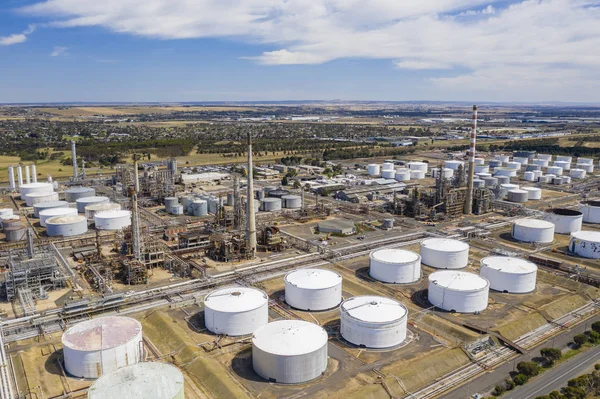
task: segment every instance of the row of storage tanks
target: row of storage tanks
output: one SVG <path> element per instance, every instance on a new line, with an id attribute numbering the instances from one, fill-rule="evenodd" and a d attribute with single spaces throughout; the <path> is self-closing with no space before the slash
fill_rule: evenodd
<path id="1" fill-rule="evenodd" d="M 394 163 L 388 162 L 381 165 L 377 164 L 368 164 L 367 169 L 368 175 L 372 177 L 380 177 L 388 179 L 394 179 L 398 181 L 404 181 L 424 179 L 428 171 L 428 163 L 416 161 L 408 162 L 405 167 L 396 167 Z"/>

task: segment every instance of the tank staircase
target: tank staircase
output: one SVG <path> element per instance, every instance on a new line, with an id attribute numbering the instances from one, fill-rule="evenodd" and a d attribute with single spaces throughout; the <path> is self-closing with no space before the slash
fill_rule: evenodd
<path id="1" fill-rule="evenodd" d="M 520 353 L 521 354 L 526 354 L 527 350 L 518 344 L 511 340 L 501 335 L 499 332 L 490 330 L 486 328 L 481 327 L 465 322 L 461 324 L 467 328 L 481 334 L 487 334 L 498 339 L 500 341 L 507 346 Z"/>

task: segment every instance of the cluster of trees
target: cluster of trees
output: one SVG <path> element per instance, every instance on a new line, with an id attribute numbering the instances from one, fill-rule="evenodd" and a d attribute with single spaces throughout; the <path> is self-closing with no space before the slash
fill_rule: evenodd
<path id="1" fill-rule="evenodd" d="M 600 364 L 595 364 L 595 370 L 591 373 L 582 375 L 576 378 L 569 380 L 567 386 L 562 388 L 560 392 L 556 390 L 547 395 L 539 396 L 534 399 L 583 399 L 600 395 Z"/>
<path id="2" fill-rule="evenodd" d="M 583 136 L 573 137 L 569 137 L 568 141 L 585 142 L 599 142 L 600 140 L 600 135 L 591 135 L 589 136 Z"/>

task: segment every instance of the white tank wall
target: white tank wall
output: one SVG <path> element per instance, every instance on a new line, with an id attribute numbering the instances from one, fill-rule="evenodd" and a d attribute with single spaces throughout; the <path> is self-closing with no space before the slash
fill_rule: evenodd
<path id="1" fill-rule="evenodd" d="M 542 191 L 540 188 L 534 187 L 523 187 L 522 189 L 528 192 L 528 199 L 531 200 L 540 200 L 542 196 Z"/>
<path id="2" fill-rule="evenodd" d="M 207 295 L 204 302 L 204 315 L 206 328 L 210 331 L 216 334 L 222 334 L 232 336 L 239 336 L 251 334 L 258 328 L 268 323 L 268 303 L 269 299 L 265 292 L 254 289 L 242 287 L 233 287 L 215 291 Z"/>
<path id="3" fill-rule="evenodd" d="M 409 162 L 407 165 L 410 170 L 417 170 L 425 172 L 427 172 L 428 168 L 428 164 L 423 162 Z"/>
<path id="4" fill-rule="evenodd" d="M 106 203 L 110 201 L 111 200 L 107 197 L 101 196 L 94 196 L 90 197 L 86 197 L 80 198 L 76 200 L 77 208 L 79 213 L 85 213 L 85 207 L 92 204 L 101 203 Z"/>
<path id="5" fill-rule="evenodd" d="M 71 216 L 57 216 L 52 218 L 48 218 L 45 222 L 48 236 L 52 237 L 57 236 L 69 237 L 84 234 L 88 231 L 87 219 L 85 217 Z M 66 222 L 58 220 L 64 220 L 66 219 L 71 219 L 71 221 Z"/>
<path id="6" fill-rule="evenodd" d="M 600 259 L 600 232 L 594 231 L 580 231 L 571 234 L 569 249 L 572 253 L 585 258 Z"/>
<path id="7" fill-rule="evenodd" d="M 115 211 L 104 211 L 95 213 L 94 216 L 95 228 L 98 230 L 120 230 L 127 227 L 131 225 L 131 212 L 126 210 L 117 210 Z"/>
<path id="8" fill-rule="evenodd" d="M 369 164 L 367 170 L 368 168 L 368 174 L 371 176 L 379 176 L 380 172 L 380 165 L 376 164 Z"/>
<path id="9" fill-rule="evenodd" d="M 426 265 L 431 267 L 443 269 L 459 269 L 468 266 L 469 245 L 461 241 L 449 239 L 430 238 L 422 241 L 420 248 L 421 262 Z"/>
<path id="10" fill-rule="evenodd" d="M 558 209 L 557 212 L 561 212 L 570 213 L 565 215 L 551 212 L 547 212 L 544 217 L 544 220 L 553 223 L 555 227 L 554 232 L 558 234 L 571 234 L 569 233 L 580 231 L 582 227 L 583 215 L 580 211 L 562 210 Z"/>
<path id="11" fill-rule="evenodd" d="M 591 203 L 585 203 L 583 202 L 579 204 L 579 210 L 583 215 L 583 221 L 587 223 L 591 223 L 596 224 L 600 223 L 600 200 L 597 200 Z"/>
<path id="12" fill-rule="evenodd" d="M 284 277 L 285 287 L 285 300 L 287 304 L 297 309 L 312 311 L 318 311 L 330 309 L 339 305 L 342 299 L 342 277 L 338 274 L 329 270 L 317 269 L 301 269 L 289 273 Z"/>
<path id="13" fill-rule="evenodd" d="M 45 223 L 47 219 L 52 218 L 50 217 L 60 216 L 77 215 L 78 213 L 76 208 L 50 208 L 52 209 L 47 209 L 39 212 L 39 218 L 41 227 L 45 227 L 46 225 Z"/>
<path id="14" fill-rule="evenodd" d="M 396 174 L 395 170 L 391 169 L 393 170 L 382 170 L 381 175 L 382 178 L 389 179 L 394 179 Z"/>
<path id="15" fill-rule="evenodd" d="M 421 256 L 411 251 L 396 249 L 383 249 L 370 252 L 370 266 L 369 273 L 371 277 L 379 281 L 390 283 L 402 284 L 415 282 L 419 280 L 421 275 Z"/>
<path id="16" fill-rule="evenodd" d="M 537 267 L 534 263 L 518 258 L 494 256 L 481 259 L 480 276 L 486 279 L 490 282 L 490 288 L 496 291 L 511 293 L 528 293 L 534 291 L 536 287 Z M 519 265 L 524 265 L 523 270 L 518 271 Z"/>
<path id="17" fill-rule="evenodd" d="M 410 179 L 424 179 L 425 177 L 426 172 L 421 170 L 411 170 L 410 173 Z"/>
<path id="18" fill-rule="evenodd" d="M 55 202 L 59 200 L 59 195 L 55 192 L 49 192 L 47 193 L 31 193 L 27 194 L 24 198 L 27 206 L 30 207 L 34 205 L 39 203 L 50 202 Z"/>
<path id="19" fill-rule="evenodd" d="M 33 183 L 29 184 L 20 184 L 19 191 L 23 200 L 26 194 L 37 192 L 35 193 L 50 193 L 54 191 L 53 185 L 50 183 Z"/>
<path id="20" fill-rule="evenodd" d="M 89 205 L 85 207 L 85 216 L 89 221 L 93 221 L 96 213 L 107 211 L 112 211 L 121 210 L 121 205 L 117 203 L 102 203 L 100 204 L 95 204 Z"/>
<path id="21" fill-rule="evenodd" d="M 471 289 L 457 290 L 445 287 L 434 282 L 436 278 L 436 274 L 445 272 L 436 272 L 429 275 L 428 296 L 429 302 L 434 306 L 447 311 L 454 311 L 460 313 L 477 313 L 486 309 L 488 305 L 489 289 L 489 281 L 485 288 L 479 289 Z"/>
<path id="22" fill-rule="evenodd" d="M 46 202 L 42 203 L 34 204 L 33 209 L 34 207 L 34 215 L 35 217 L 39 217 L 39 213 L 44 210 L 46 209 L 63 208 L 68 208 L 70 204 L 65 201 L 56 201 L 54 202 Z"/>
<path id="23" fill-rule="evenodd" d="M 551 243 L 554 239 L 554 224 L 538 220 L 528 219 L 521 219 L 514 222 L 512 226 L 512 237 L 518 241 L 540 243 Z"/>

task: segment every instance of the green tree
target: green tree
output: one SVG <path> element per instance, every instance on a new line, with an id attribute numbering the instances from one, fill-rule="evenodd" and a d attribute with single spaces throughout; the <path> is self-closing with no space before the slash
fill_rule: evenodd
<path id="1" fill-rule="evenodd" d="M 505 388 L 504 387 L 500 385 L 496 385 L 492 393 L 495 396 L 500 396 L 505 392 Z"/>
<path id="2" fill-rule="evenodd" d="M 288 178 L 286 174 L 282 179 L 281 181 L 281 185 L 283 186 L 287 186 L 288 184 Z"/>
<path id="3" fill-rule="evenodd" d="M 519 362 L 517 365 L 517 369 L 519 373 L 526 375 L 527 377 L 531 377 L 535 376 L 539 374 L 539 365 L 535 362 Z"/>
<path id="4" fill-rule="evenodd" d="M 517 374 L 513 379 L 516 385 L 521 385 L 525 384 L 528 380 L 529 379 L 527 375 L 523 374 Z"/>
<path id="5" fill-rule="evenodd" d="M 593 322 L 591 326 L 593 331 L 600 333 L 600 321 Z"/>
<path id="6" fill-rule="evenodd" d="M 577 346 L 581 346 L 588 342 L 588 337 L 584 334 L 579 334 L 575 336 L 574 336 L 573 340 Z"/>
<path id="7" fill-rule="evenodd" d="M 600 333 L 599 333 L 595 331 L 590 331 L 588 335 L 589 339 L 590 342 L 595 345 L 596 344 L 600 343 Z"/>
<path id="8" fill-rule="evenodd" d="M 514 389 L 516 385 L 514 381 L 511 379 L 509 378 L 505 380 L 506 387 L 506 391 L 507 389 L 509 391 Z"/>
<path id="9" fill-rule="evenodd" d="M 541 356 L 544 357 L 549 364 L 553 364 L 554 362 L 558 360 L 562 357 L 562 353 L 559 349 L 553 348 L 542 348 L 540 351 Z"/>

